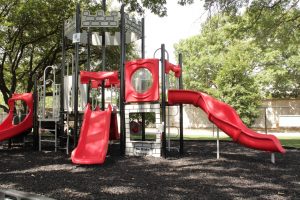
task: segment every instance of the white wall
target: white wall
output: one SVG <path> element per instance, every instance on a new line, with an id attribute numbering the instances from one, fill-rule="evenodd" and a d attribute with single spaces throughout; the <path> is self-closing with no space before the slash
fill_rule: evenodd
<path id="1" fill-rule="evenodd" d="M 260 115 L 257 119 L 252 127 L 259 128 L 265 128 L 265 112 L 267 117 L 266 123 L 268 128 L 279 128 L 286 127 L 283 120 L 287 120 L 284 118 L 289 117 L 293 122 L 293 126 L 300 127 L 300 99 L 295 100 L 265 100 L 262 105 L 260 109 Z M 183 122 L 184 128 L 211 128 L 212 125 L 207 118 L 206 114 L 199 108 L 195 107 L 192 105 L 184 105 Z M 171 114 L 170 121 L 171 126 L 179 126 L 179 118 L 178 111 L 177 107 L 171 107 L 170 116 Z M 299 117 L 299 124 L 295 123 L 298 119 Z"/>

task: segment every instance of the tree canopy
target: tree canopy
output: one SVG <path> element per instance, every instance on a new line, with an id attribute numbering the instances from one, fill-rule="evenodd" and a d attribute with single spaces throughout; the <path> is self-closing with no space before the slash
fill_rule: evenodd
<path id="1" fill-rule="evenodd" d="M 225 98 L 225 83 L 231 88 L 230 82 L 224 82 L 222 78 L 232 80 L 243 75 L 247 83 L 253 87 L 244 86 L 246 90 L 251 90 L 253 94 L 258 90 L 260 95 L 266 97 L 299 97 L 299 51 L 297 47 L 299 43 L 299 30 L 300 23 L 299 0 L 197 0 L 204 2 L 204 6 L 211 14 L 199 35 L 179 43 L 176 50 L 183 52 L 190 60 L 185 60 L 188 72 L 186 78 L 187 86 L 206 90 L 210 93 L 221 98 Z M 33 75 L 40 77 L 44 68 L 49 65 L 60 63 L 61 30 L 63 21 L 73 15 L 75 11 L 75 1 L 63 0 L 50 1 L 44 0 L 0 0 L 0 91 L 5 102 L 16 91 L 22 92 L 31 91 L 33 84 Z M 150 0 L 141 1 L 135 0 L 124 0 L 129 11 L 137 11 L 142 13 L 144 9 L 148 9 L 160 16 L 167 15 L 166 1 Z M 118 48 L 108 47 L 108 68 L 118 68 L 118 60 L 114 58 L 119 54 Z M 93 1 L 81 0 L 81 7 L 96 10 L 102 6 Z M 93 48 L 93 59 L 99 58 L 101 49 Z M 192 4 L 195 0 L 177 0 L 180 5 Z M 236 71 L 236 75 L 230 78 L 232 70 L 229 66 L 233 66 Z M 85 64 L 87 59 L 83 58 L 80 63 Z M 68 43 L 68 48 L 72 48 L 72 44 Z M 4 103 L 0 107 L 7 108 Z M 130 51 L 134 46 L 128 46 Z M 197 71 L 202 73 L 188 73 Z M 86 54 L 83 50 L 82 55 Z"/>
<path id="2" fill-rule="evenodd" d="M 75 13 L 75 1 L 63 0 L 57 0 L 53 1 L 45 0 L 0 0 L 0 93 L 4 102 L 0 101 L 0 108 L 7 110 L 6 104 L 8 100 L 14 92 L 32 92 L 34 76 L 41 77 L 46 66 L 53 65 L 59 65 L 61 62 L 61 57 L 62 29 L 64 20 L 71 18 Z M 106 55 L 108 55 L 106 59 L 107 70 L 118 69 L 119 59 L 115 59 L 120 55 L 119 47 L 112 47 L 108 46 Z M 92 11 L 101 9 L 101 5 L 87 0 L 80 0 L 81 10 L 88 9 Z M 101 64 L 101 53 L 102 49 L 98 47 L 92 47 L 92 58 L 96 63 Z M 84 66 L 87 59 L 85 46 L 82 45 L 80 60 L 80 64 Z M 127 45 L 129 57 L 135 55 L 133 45 Z M 70 40 L 67 44 L 68 54 L 74 52 L 74 47 Z"/>
<path id="3" fill-rule="evenodd" d="M 216 15 L 210 18 L 203 26 L 200 34 L 196 36 L 180 41 L 175 50 L 184 54 L 184 63 L 186 68 L 184 73 L 187 87 L 206 91 L 223 100 L 236 108 L 245 123 L 251 124 L 257 113 L 257 109 L 261 97 L 268 98 L 295 98 L 299 97 L 299 81 L 300 53 L 298 49 L 299 43 L 299 34 L 300 12 L 297 7 L 288 7 L 284 4 L 278 3 L 271 8 L 262 10 L 258 5 L 260 1 L 252 1 L 252 5 L 241 14 L 232 15 L 225 12 Z M 253 24 L 253 16 L 257 15 L 258 11 L 260 15 Z"/>
<path id="4" fill-rule="evenodd" d="M 57 56 L 60 51 L 60 33 L 62 21 L 70 14 L 70 10 L 66 9 L 70 6 L 69 2 L 63 0 L 55 1 L 32 1 L 21 1 L 17 0 L 11 1 L 0 0 L 0 17 L 1 21 L 0 28 L 0 88 L 4 101 L 7 102 L 8 98 L 16 91 L 17 87 L 21 87 L 23 91 L 30 91 L 33 86 L 33 76 L 46 66 L 51 65 L 56 61 Z M 1 104 L 2 109 L 6 107 Z"/>

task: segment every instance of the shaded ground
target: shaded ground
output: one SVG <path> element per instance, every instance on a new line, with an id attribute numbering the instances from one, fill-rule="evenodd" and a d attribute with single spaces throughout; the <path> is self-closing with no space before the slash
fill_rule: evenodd
<path id="1" fill-rule="evenodd" d="M 300 150 L 288 149 L 285 155 L 276 155 L 276 165 L 270 163 L 270 154 L 245 148 L 231 142 L 220 142 L 221 158 L 216 160 L 216 146 L 214 142 L 190 141 L 185 143 L 186 156 L 182 158 L 172 156 L 167 159 L 144 157 L 128 157 L 122 158 L 117 155 L 118 146 L 110 147 L 110 155 L 103 166 L 78 166 L 72 165 L 69 157 L 63 153 L 47 152 L 35 152 L 18 148 L 7 150 L 0 147 L 0 188 L 7 188 L 40 194 L 57 199 L 273 199 L 300 199 Z"/>

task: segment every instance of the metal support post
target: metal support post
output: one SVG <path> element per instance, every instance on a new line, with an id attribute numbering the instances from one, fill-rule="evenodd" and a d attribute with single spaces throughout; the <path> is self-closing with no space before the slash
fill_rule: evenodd
<path id="1" fill-rule="evenodd" d="M 180 104 L 179 107 L 179 114 L 180 120 L 179 118 L 180 126 L 180 155 L 183 155 L 184 152 L 183 147 L 184 149 L 183 133 L 183 104 Z M 179 65 L 181 69 L 179 80 L 179 89 L 183 89 L 183 78 L 182 76 L 183 72 L 182 74 L 183 66 L 182 55 L 180 52 L 179 57 Z"/>
<path id="2" fill-rule="evenodd" d="M 146 140 L 145 131 L 145 113 L 143 112 L 141 113 L 142 119 L 142 128 L 141 126 L 142 130 L 142 141 L 145 141 Z"/>
<path id="3" fill-rule="evenodd" d="M 142 18 L 142 31 L 141 46 L 141 57 L 144 58 L 145 58 L 145 20 L 146 19 Z"/>
<path id="4" fill-rule="evenodd" d="M 165 70 L 165 46 L 163 43 L 161 46 L 161 81 L 162 87 L 161 85 L 162 91 L 162 100 L 161 104 L 162 112 L 162 117 L 161 121 L 163 126 L 162 129 L 162 152 L 161 150 L 162 157 L 166 158 L 166 95 Z"/>
<path id="5" fill-rule="evenodd" d="M 90 28 L 88 28 L 87 39 L 87 63 L 86 70 L 89 71 L 90 71 L 90 65 L 91 49 L 91 33 Z M 90 84 L 88 84 L 87 93 L 87 100 L 89 103 L 90 93 Z"/>
<path id="6" fill-rule="evenodd" d="M 267 107 L 265 107 L 265 115 L 264 120 L 265 124 L 264 122 L 265 131 L 265 134 L 268 134 L 267 119 Z"/>
<path id="7" fill-rule="evenodd" d="M 42 141 L 41 134 L 41 121 L 39 121 L 39 129 L 38 134 L 39 140 L 38 138 L 39 143 L 39 147 L 38 150 L 41 151 L 41 139 Z"/>
<path id="8" fill-rule="evenodd" d="M 34 91 L 33 95 L 34 101 L 33 110 L 34 114 L 33 127 L 33 146 L 34 150 L 38 150 L 39 140 L 38 122 L 38 100 L 37 83 L 37 78 L 38 77 L 34 76 Z"/>
<path id="9" fill-rule="evenodd" d="M 145 58 L 145 22 L 143 17 L 142 19 L 142 31 L 141 46 L 141 57 L 144 58 Z M 146 119 L 144 111 L 142 114 L 141 112 L 142 118 L 142 141 L 145 141 L 146 140 L 145 131 L 145 127 Z"/>
<path id="10" fill-rule="evenodd" d="M 271 153 L 271 161 L 274 165 L 275 163 L 275 153 Z"/>
<path id="11" fill-rule="evenodd" d="M 103 28 L 102 33 L 102 71 L 105 71 L 106 59 L 105 61 L 106 55 L 106 48 L 105 41 L 106 43 L 105 39 L 106 41 L 105 34 L 105 28 Z M 105 110 L 105 82 L 103 79 L 101 86 L 101 109 L 104 110 Z M 106 10 L 106 0 L 102 0 L 102 8 L 105 14 Z"/>
<path id="12" fill-rule="evenodd" d="M 124 12 L 125 4 L 122 4 L 121 9 L 121 18 L 120 33 L 121 31 L 120 38 L 121 43 L 120 46 L 121 51 L 120 66 L 120 114 L 120 133 L 121 131 L 120 138 L 120 151 L 121 157 L 125 155 L 126 134 L 125 119 L 125 104 L 124 106 L 125 100 L 125 68 L 126 53 L 125 44 L 125 14 Z"/>
<path id="13" fill-rule="evenodd" d="M 61 42 L 62 54 L 61 71 L 60 90 L 60 125 L 59 130 L 60 128 L 60 135 L 63 135 L 64 133 L 64 84 L 65 66 L 66 55 L 65 48 L 65 40 L 64 23 L 63 21 L 62 36 L 62 44 Z"/>
<path id="14" fill-rule="evenodd" d="M 55 139 L 55 142 L 54 140 L 55 146 L 55 152 L 57 152 L 58 143 L 57 138 L 58 140 L 57 133 L 57 124 L 55 121 L 55 137 L 54 135 Z"/>
<path id="15" fill-rule="evenodd" d="M 219 128 L 217 128 L 217 159 L 221 158 L 220 157 L 219 144 Z"/>
<path id="16" fill-rule="evenodd" d="M 74 80 L 74 87 L 73 85 L 74 91 L 74 149 L 77 145 L 77 141 L 78 127 L 78 117 L 79 119 L 78 110 L 78 82 L 79 64 L 79 42 L 76 42 L 75 45 L 75 61 Z M 77 34 L 80 33 L 80 5 L 78 2 L 76 9 L 76 32 Z"/>

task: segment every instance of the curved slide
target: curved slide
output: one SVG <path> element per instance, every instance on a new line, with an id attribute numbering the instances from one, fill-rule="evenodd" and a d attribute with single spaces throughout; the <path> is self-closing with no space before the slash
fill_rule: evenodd
<path id="1" fill-rule="evenodd" d="M 285 153 L 285 149 L 281 145 L 279 141 L 276 137 L 272 135 L 268 135 L 260 134 L 246 127 L 241 120 L 236 112 L 232 107 L 225 103 L 217 100 L 210 96 L 204 93 L 188 90 L 168 90 L 168 100 L 170 105 L 177 104 L 192 104 L 195 106 L 199 107 L 208 115 L 208 119 L 212 122 L 228 135 L 236 142 L 250 148 L 265 151 L 274 152 Z"/>
<path id="2" fill-rule="evenodd" d="M 92 111 L 90 105 L 88 104 L 85 111 L 83 123 L 81 129 L 80 136 L 77 147 L 73 151 L 71 155 L 72 162 L 76 164 L 100 164 L 104 163 L 106 156 L 108 148 L 109 137 L 110 133 L 110 124 L 112 108 L 109 104 L 108 110 L 103 111 L 99 110 Z"/>
<path id="3" fill-rule="evenodd" d="M 18 135 L 26 131 L 31 128 L 32 128 L 33 124 L 33 97 L 32 93 L 25 93 L 23 94 L 14 94 L 11 96 L 13 97 L 8 100 L 9 112 L 7 116 L 0 125 L 0 141 L 6 140 Z M 25 102 L 27 105 L 29 111 L 24 120 L 20 123 L 16 125 L 13 124 L 14 112 L 14 104 L 16 100 L 21 100 Z"/>

